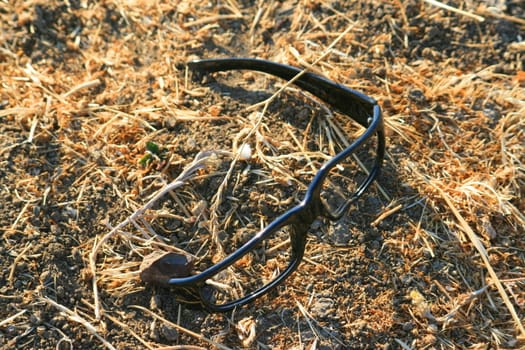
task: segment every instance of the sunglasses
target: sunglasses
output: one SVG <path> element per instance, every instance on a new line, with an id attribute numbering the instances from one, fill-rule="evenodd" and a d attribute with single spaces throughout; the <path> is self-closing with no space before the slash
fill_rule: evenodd
<path id="1" fill-rule="evenodd" d="M 160 285 L 177 287 L 191 294 L 191 300 L 199 303 L 212 312 L 224 312 L 251 302 L 272 290 L 279 285 L 298 268 L 304 256 L 308 233 L 319 217 L 334 221 L 340 219 L 364 193 L 379 174 L 385 151 L 385 138 L 383 121 L 379 105 L 374 99 L 316 74 L 306 72 L 294 67 L 264 60 L 241 58 L 195 60 L 186 64 L 196 78 L 222 71 L 245 70 L 262 72 L 288 81 L 313 95 L 343 116 L 343 123 L 359 124 L 360 132 L 353 135 L 334 134 L 334 138 L 354 138 L 353 142 L 344 141 L 332 158 L 326 158 L 315 173 L 300 202 L 277 217 L 263 228 L 248 236 L 239 244 L 217 258 L 211 258 L 209 264 L 200 264 L 183 255 L 169 253 L 154 263 L 164 271 L 148 281 Z M 362 167 L 356 179 L 350 169 Z M 360 152 L 369 159 L 365 162 L 360 161 Z M 228 236 L 222 236 L 223 244 L 228 246 Z"/>

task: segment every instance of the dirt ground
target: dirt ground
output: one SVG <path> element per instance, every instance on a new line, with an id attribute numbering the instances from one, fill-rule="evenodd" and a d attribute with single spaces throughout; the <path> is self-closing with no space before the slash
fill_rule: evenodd
<path id="1" fill-rule="evenodd" d="M 350 1 L 182 1 L 101 0 L 41 1 L 0 1 L 0 348 L 11 349 L 451 349 L 525 349 L 525 57 L 525 7 L 520 0 L 462 1 L 376 0 Z M 246 306 L 224 314 L 210 313 L 195 304 L 185 303 L 177 291 L 143 284 L 137 276 L 142 257 L 156 250 L 170 250 L 181 234 L 222 228 L 225 223 L 250 235 L 298 202 L 321 161 L 308 151 L 327 136 L 322 126 L 330 109 L 291 86 L 271 103 L 255 128 L 256 104 L 275 93 L 284 83 L 256 73 L 219 74 L 204 81 L 192 81 L 183 64 L 193 58 L 256 57 L 305 68 L 375 98 L 382 108 L 387 132 L 387 156 L 379 179 L 338 223 L 318 219 L 310 231 L 303 263 L 278 289 Z M 198 175 L 136 220 L 114 230 L 192 163 L 201 151 L 237 152 L 242 141 L 252 146 L 251 158 L 238 162 L 220 207 L 216 208 L 211 203 L 219 182 L 209 180 L 228 171 L 232 159 L 214 160 L 214 167 L 199 170 Z M 361 131 L 353 126 L 345 130 L 350 140 Z M 238 236 L 221 235 L 226 247 Z M 256 128 L 262 137 L 255 137 L 247 131 Z"/>

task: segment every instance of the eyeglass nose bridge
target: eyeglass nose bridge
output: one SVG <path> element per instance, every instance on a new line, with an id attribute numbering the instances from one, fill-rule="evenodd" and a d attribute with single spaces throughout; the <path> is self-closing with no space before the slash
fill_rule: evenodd
<path id="1" fill-rule="evenodd" d="M 323 165 L 314 178 L 310 185 L 305 198 L 305 202 L 308 202 L 311 209 L 317 216 L 321 216 L 333 221 L 339 220 L 346 212 L 351 205 L 363 195 L 377 177 L 380 172 L 385 152 L 385 138 L 384 127 L 381 119 L 379 119 L 375 127 L 367 129 L 365 133 L 355 142 L 352 145 Z M 375 133 L 377 136 L 377 142 L 375 159 L 372 168 L 367 169 L 368 174 L 365 179 L 361 182 L 353 194 L 342 204 L 334 210 L 324 201 L 321 195 L 323 185 L 327 179 L 331 170 L 353 154 L 358 147 L 362 147 L 362 144 Z M 380 114 L 379 107 L 377 107 L 376 113 Z"/>
<path id="2" fill-rule="evenodd" d="M 323 199 L 321 195 L 323 185 L 327 179 L 329 171 L 338 163 L 336 163 L 331 166 L 329 164 L 325 164 L 319 171 L 311 183 L 303 201 L 303 207 L 298 217 L 304 220 L 308 217 L 311 219 L 310 225 L 317 217 L 323 217 L 328 219 L 331 221 L 335 221 L 341 218 L 352 202 L 356 200 L 355 195 L 348 201 L 342 205 L 337 210 L 332 211 L 327 203 Z"/>
<path id="3" fill-rule="evenodd" d="M 326 174 L 322 174 L 317 181 L 312 183 L 312 193 L 311 206 L 316 207 L 315 211 L 318 215 L 326 218 L 332 221 L 337 221 L 346 213 L 350 206 L 358 200 L 365 192 L 376 178 L 381 166 L 382 157 L 377 156 L 374 166 L 370 169 L 366 179 L 364 179 L 353 194 L 342 204 L 335 208 L 331 208 L 329 204 L 321 196 L 322 187 L 325 181 L 327 181 L 327 176 L 329 169 L 326 169 Z"/>

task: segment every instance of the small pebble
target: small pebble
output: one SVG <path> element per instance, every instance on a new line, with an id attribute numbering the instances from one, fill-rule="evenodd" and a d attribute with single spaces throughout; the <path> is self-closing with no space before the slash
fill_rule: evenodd
<path id="1" fill-rule="evenodd" d="M 40 317 L 38 315 L 34 314 L 33 313 L 30 317 L 30 321 L 32 325 L 38 325 L 42 322 Z"/>
<path id="2" fill-rule="evenodd" d="M 426 98 L 424 94 L 421 90 L 417 89 L 413 89 L 409 91 L 409 95 L 408 96 L 411 101 L 418 103 L 424 103 L 426 102 Z"/>
<path id="3" fill-rule="evenodd" d="M 5 331 L 8 336 L 12 336 L 16 335 L 17 330 L 16 327 L 17 326 L 12 325 L 8 325 L 5 329 Z"/>
<path id="4" fill-rule="evenodd" d="M 163 337 L 169 342 L 176 342 L 179 336 L 178 330 L 176 328 L 166 325 L 163 324 L 160 328 L 160 331 Z"/>
<path id="5" fill-rule="evenodd" d="M 334 303 L 333 299 L 324 297 L 317 299 L 314 303 L 311 309 L 312 314 L 316 315 L 318 317 L 326 317 L 333 313 L 334 311 L 333 309 Z"/>

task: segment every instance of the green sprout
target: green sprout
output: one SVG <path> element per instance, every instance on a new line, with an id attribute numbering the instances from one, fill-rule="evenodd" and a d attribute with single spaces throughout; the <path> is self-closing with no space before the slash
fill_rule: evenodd
<path id="1" fill-rule="evenodd" d="M 145 167 L 149 165 L 153 160 L 160 160 L 161 158 L 161 154 L 160 147 L 155 143 L 149 140 L 146 144 L 146 152 L 144 156 L 139 160 L 139 164 L 143 167 Z"/>

